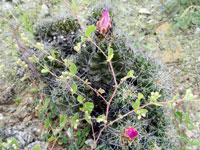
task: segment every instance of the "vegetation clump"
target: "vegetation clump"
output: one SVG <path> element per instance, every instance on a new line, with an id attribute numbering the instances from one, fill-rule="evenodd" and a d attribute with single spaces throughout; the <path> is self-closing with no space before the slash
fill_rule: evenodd
<path id="1" fill-rule="evenodd" d="M 96 32 L 93 36 L 94 41 L 98 47 L 88 41 L 83 40 L 82 36 L 79 32 L 80 27 L 75 20 L 71 19 L 65 20 L 59 20 L 59 21 L 41 26 L 36 29 L 35 38 L 38 41 L 42 42 L 47 46 L 50 42 L 52 47 L 48 51 L 55 56 L 54 57 L 60 61 L 64 61 L 64 64 L 53 61 L 49 59 L 50 57 L 46 56 L 40 60 L 40 63 L 45 64 L 49 70 L 46 73 L 42 75 L 46 81 L 49 81 L 46 87 L 46 92 L 61 109 L 68 115 L 72 115 L 78 112 L 80 108 L 80 104 L 77 100 L 76 94 L 71 95 L 67 86 L 50 73 L 49 71 L 53 72 L 57 76 L 66 79 L 68 70 L 67 66 L 69 67 L 71 63 L 74 63 L 77 68 L 77 75 L 83 80 L 89 83 L 91 87 L 100 92 L 105 99 L 111 98 L 114 88 L 115 82 L 112 76 L 112 71 L 109 67 L 108 59 L 103 55 L 109 53 L 109 49 L 113 49 L 113 54 L 112 61 L 113 69 L 116 75 L 116 82 L 119 84 L 131 69 L 132 71 L 133 69 L 135 78 L 126 80 L 117 91 L 118 92 L 111 103 L 107 122 L 115 119 L 119 116 L 133 110 L 132 104 L 137 101 L 137 95 L 142 92 L 144 96 L 140 103 L 144 105 L 150 102 L 150 98 L 151 94 L 158 91 L 158 95 L 163 95 L 158 99 L 163 101 L 166 96 L 167 90 L 156 86 L 156 75 L 163 68 L 150 60 L 143 54 L 136 52 L 132 48 L 127 46 L 125 37 L 116 36 L 111 35 L 114 30 L 110 29 L 109 33 L 101 37 L 100 38 L 101 33 Z M 165 130 L 167 127 L 167 123 L 162 108 L 158 106 L 148 106 L 146 112 L 142 116 L 137 114 L 126 117 L 118 122 L 115 123 L 103 132 L 100 141 L 105 147 L 115 149 L 120 149 L 125 146 L 132 148 L 140 147 L 147 149 L 152 148 L 154 142 L 160 144 L 167 143 L 168 139 Z M 85 98 L 90 102 L 94 104 L 94 108 L 91 112 L 91 116 L 96 118 L 102 114 L 106 114 L 106 105 L 105 101 L 85 84 L 74 78 L 68 78 L 68 83 L 73 86 L 74 82 L 75 84 L 76 93 L 77 93 Z M 135 126 L 140 131 L 138 141 L 127 145 L 123 141 L 123 137 L 121 133 L 127 126 L 129 124 Z M 100 18 L 103 9 L 97 9 L 89 18 L 88 24 L 92 23 L 97 24 L 97 18 Z M 92 122 L 94 125 L 94 132 L 97 134 L 100 130 L 103 124 L 94 120 Z M 59 43 L 59 36 L 65 37 L 65 40 Z M 80 113 L 79 115 L 84 117 L 84 113 Z M 68 46 L 64 45 L 69 42 Z M 103 52 L 98 50 L 100 48 Z"/>

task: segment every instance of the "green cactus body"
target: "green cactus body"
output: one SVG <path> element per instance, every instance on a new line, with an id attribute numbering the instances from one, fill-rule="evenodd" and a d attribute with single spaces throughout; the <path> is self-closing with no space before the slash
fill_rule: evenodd
<path id="1" fill-rule="evenodd" d="M 76 53 L 73 48 L 76 44 L 76 43 L 80 42 L 80 36 L 78 36 L 79 32 L 80 26 L 76 20 L 69 18 L 65 18 L 67 19 L 63 19 L 51 22 L 46 22 L 39 26 L 35 29 L 35 37 L 36 41 L 40 42 L 45 43 L 46 46 L 50 46 L 57 49 L 61 51 L 61 55 L 63 59 L 64 58 L 68 56 Z"/>

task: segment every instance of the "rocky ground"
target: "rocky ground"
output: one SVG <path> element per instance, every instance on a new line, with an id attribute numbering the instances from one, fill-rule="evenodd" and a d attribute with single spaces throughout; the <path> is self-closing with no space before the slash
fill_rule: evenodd
<path id="1" fill-rule="evenodd" d="M 164 62 L 169 70 L 169 74 L 173 77 L 174 87 L 174 94 L 184 95 L 187 88 L 192 88 L 194 94 L 200 96 L 200 42 L 200 26 L 195 26 L 183 31 L 178 28 L 175 28 L 175 23 L 171 16 L 165 13 L 163 2 L 158 0 L 153 0 L 144 2 L 128 0 L 118 0 L 118 2 L 113 1 L 113 6 L 119 8 L 115 10 L 116 20 L 121 20 L 116 23 L 116 27 L 119 31 L 115 32 L 122 32 L 126 34 L 137 42 L 139 48 Z M 42 150 L 48 149 L 48 143 L 42 142 L 42 135 L 45 131 L 43 127 L 43 122 L 37 118 L 37 110 L 35 109 L 37 97 L 36 93 L 30 91 L 32 85 L 24 86 L 28 81 L 21 81 L 21 78 L 16 77 L 17 71 L 17 67 L 16 62 L 18 58 L 17 53 L 17 48 L 12 37 L 12 34 L 7 26 L 6 18 L 0 18 L 1 23 L 0 32 L 1 41 L 0 42 L 0 69 L 1 73 L 0 84 L 0 136 L 5 140 L 12 138 L 16 138 L 19 142 L 21 150 L 26 148 L 32 150 L 34 146 L 38 144 L 42 147 Z M 194 104 L 182 105 L 177 109 L 184 112 L 189 110 L 191 119 L 194 122 L 195 130 L 190 131 L 185 129 L 185 134 L 193 140 L 200 141 L 200 115 L 199 102 L 195 102 Z M 16 0 L 11 2 L 3 0 L 4 1 L 0 1 L 0 16 L 5 12 L 12 14 L 15 7 L 19 5 L 22 8 L 29 10 L 33 10 L 41 4 L 37 1 L 30 1 Z M 40 1 L 43 3 L 40 14 L 41 18 L 44 18 L 50 14 L 54 16 L 59 14 L 63 15 L 67 10 L 62 2 L 57 4 L 46 1 Z M 97 1 L 91 1 L 88 8 L 83 7 L 81 15 L 85 15 Z M 13 17 L 10 21 L 12 23 L 16 23 L 17 18 Z M 193 150 L 198 150 L 198 147 L 194 147 Z"/>

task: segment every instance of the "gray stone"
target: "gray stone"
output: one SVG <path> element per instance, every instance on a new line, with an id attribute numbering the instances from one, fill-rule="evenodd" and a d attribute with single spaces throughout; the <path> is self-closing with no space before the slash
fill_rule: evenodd
<path id="1" fill-rule="evenodd" d="M 32 143 L 36 141 L 42 146 L 40 147 L 46 147 L 44 143 L 39 141 L 41 141 L 41 139 L 39 135 L 40 134 L 41 134 L 40 130 L 38 129 L 36 129 L 32 127 L 28 128 L 23 126 L 15 126 L 13 127 L 0 127 L 0 137 L 2 137 L 4 141 L 6 141 L 10 139 L 15 139 L 19 142 L 20 148 L 25 148 L 26 146 L 30 147 L 30 148 L 27 149 L 31 149 L 31 147 L 32 147 L 35 147 L 33 146 L 38 144 L 33 144 Z M 33 145 L 32 146 L 31 145 L 29 144 L 31 144 Z M 41 149 L 43 150 L 43 148 Z"/>
<path id="2" fill-rule="evenodd" d="M 20 148 L 23 148 L 28 144 L 34 141 L 34 137 L 29 133 L 26 132 L 22 129 L 20 129 L 16 127 L 7 128 L 3 127 L 4 128 L 0 128 L 0 136 L 3 137 L 3 138 L 6 142 L 9 139 L 14 138 L 19 142 Z"/>
<path id="3" fill-rule="evenodd" d="M 4 118 L 3 114 L 0 113 L 0 121 L 4 120 Z"/>
<path id="4" fill-rule="evenodd" d="M 200 33 L 200 28 L 198 27 L 197 27 L 194 33 L 196 34 Z"/>
<path id="5" fill-rule="evenodd" d="M 47 150 L 48 148 L 48 143 L 46 142 L 37 141 L 35 142 L 34 142 L 30 144 L 27 146 L 27 150 L 33 150 L 33 148 L 37 145 L 39 145 L 41 149 L 42 150 Z"/>
<path id="6" fill-rule="evenodd" d="M 2 11 L 11 10 L 13 7 L 11 3 L 5 2 L 1 2 L 0 4 L 0 8 Z"/>
<path id="7" fill-rule="evenodd" d="M 14 98 L 15 94 L 15 85 L 13 85 L 9 87 L 2 91 L 0 91 L 1 92 L 3 93 L 0 93 L 0 105 L 3 104 L 7 104 L 8 103 Z"/>
<path id="8" fill-rule="evenodd" d="M 152 13 L 146 8 L 140 8 L 139 13 L 141 14 L 150 15 Z"/>
<path id="9" fill-rule="evenodd" d="M 122 0 L 122 2 L 126 3 L 128 0 Z"/>
<path id="10" fill-rule="evenodd" d="M 45 16 L 49 15 L 50 11 L 49 13 L 49 9 L 47 5 L 43 4 L 42 7 L 40 14 L 41 17 L 45 17 Z"/>

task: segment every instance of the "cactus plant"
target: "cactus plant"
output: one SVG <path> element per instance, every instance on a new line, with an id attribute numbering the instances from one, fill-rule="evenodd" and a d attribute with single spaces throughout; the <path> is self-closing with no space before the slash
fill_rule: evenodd
<path id="1" fill-rule="evenodd" d="M 73 48 L 78 41 L 80 41 L 80 37 L 77 36 L 79 33 L 80 26 L 76 20 L 69 18 L 64 18 L 66 19 L 61 19 L 54 21 L 42 21 L 44 22 L 35 29 L 35 37 L 36 41 L 43 43 L 45 43 L 46 46 L 51 46 L 61 51 L 61 55 L 62 57 L 66 57 L 69 55 L 75 54 L 76 52 Z"/>
<path id="2" fill-rule="evenodd" d="M 135 79 L 130 79 L 123 83 L 118 90 L 116 95 L 111 104 L 108 117 L 108 121 L 115 119 L 120 115 L 128 112 L 134 109 L 130 106 L 135 102 L 137 93 L 142 93 L 145 97 L 140 104 L 145 104 L 149 102 L 149 97 L 152 92 L 159 92 L 162 96 L 159 100 L 164 100 L 169 92 L 167 88 L 160 88 L 156 85 L 157 77 L 162 70 L 162 67 L 146 57 L 143 53 L 134 51 L 132 47 L 127 46 L 125 38 L 118 35 L 117 34 L 108 40 L 103 40 L 99 39 L 99 34 L 97 31 L 96 34 L 92 37 L 97 45 L 107 54 L 108 52 L 108 48 L 112 48 L 114 52 L 114 55 L 112 59 L 112 64 L 116 75 L 116 79 L 118 83 L 130 70 L 134 70 Z M 66 21 L 59 21 L 55 23 L 46 25 L 46 27 L 39 27 L 35 35 L 36 39 L 47 45 L 52 44 L 56 49 L 60 49 L 56 52 L 56 58 L 59 59 L 67 58 L 74 53 L 75 57 L 74 61 L 78 69 L 78 75 L 84 80 L 88 80 L 93 88 L 103 90 L 102 95 L 107 99 L 110 97 L 114 89 L 114 83 L 111 70 L 106 59 L 96 46 L 89 42 L 84 42 L 85 46 L 82 45 L 80 53 L 76 53 L 76 51 L 72 48 L 80 41 L 79 26 L 76 21 L 69 19 Z M 167 123 L 162 107 L 156 106 L 150 106 L 147 108 L 148 112 L 145 117 L 138 119 L 136 114 L 131 115 L 124 118 L 110 126 L 103 132 L 99 142 L 109 149 L 121 149 L 124 147 L 127 149 L 152 149 L 155 143 L 159 146 L 169 149 L 171 145 L 171 143 L 166 133 Z M 48 73 L 42 78 L 47 81 L 47 86 L 44 90 L 54 101 L 54 102 L 63 107 L 68 115 L 71 115 L 77 111 L 79 107 L 79 104 L 76 99 L 76 95 L 71 95 L 67 90 L 67 86 Z M 71 79 L 68 81 L 71 85 L 74 81 L 78 86 L 78 92 L 85 97 L 88 101 L 92 101 L 94 105 L 94 108 L 91 115 L 97 117 L 106 112 L 106 106 L 104 101 L 99 96 L 76 79 Z M 46 57 L 45 57 L 39 61 L 45 64 L 58 76 L 62 75 L 62 72 L 67 70 L 65 66 L 51 61 Z M 130 143 L 125 139 L 123 134 L 128 126 L 132 126 L 136 128 L 139 134 L 135 141 Z M 97 9 L 92 15 L 89 20 L 90 23 L 97 24 L 99 18 L 101 17 L 102 9 Z M 98 133 L 102 124 L 93 121 L 95 133 Z M 59 41 L 60 35 L 65 37 L 70 41 L 69 45 L 64 45 L 66 44 L 64 40 Z M 110 34 L 113 31 L 112 28 Z"/>
<path id="3" fill-rule="evenodd" d="M 124 114 L 132 110 L 131 106 L 136 100 L 133 98 L 123 98 L 124 95 L 120 94 L 123 91 L 127 93 L 127 97 L 129 97 L 128 92 L 132 90 L 132 94 L 136 96 L 139 92 L 144 94 L 145 98 L 142 102 L 143 105 L 149 102 L 148 96 L 153 92 L 159 91 L 163 96 L 161 99 L 163 101 L 166 96 L 165 94 L 169 92 L 164 89 L 159 89 L 155 84 L 156 79 L 155 77 L 161 68 L 152 62 L 147 60 L 144 56 L 140 56 L 134 53 L 130 48 L 126 47 L 122 39 L 118 40 L 115 38 L 111 45 L 114 51 L 114 56 L 112 60 L 118 83 L 123 77 L 127 74 L 128 70 L 134 70 L 135 72 L 136 79 L 127 81 L 127 82 L 118 92 L 111 105 L 108 120 L 110 121 L 117 118 L 120 114 Z M 145 130 L 141 132 L 144 137 L 139 139 L 140 147 L 145 148 L 149 148 L 153 146 L 153 142 L 161 143 L 166 140 L 165 128 L 167 128 L 167 124 L 163 110 L 157 106 L 149 106 L 148 109 L 148 113 L 146 117 L 141 120 L 141 121 L 137 119 L 136 115 L 132 115 L 112 126 L 107 130 L 103 133 L 101 141 L 105 144 L 106 142 L 111 148 L 116 149 L 120 149 L 123 145 L 120 146 L 120 137 L 118 133 L 114 140 L 112 136 L 117 134 L 113 131 L 119 132 L 122 131 L 121 127 L 126 126 L 127 119 L 133 124 L 137 124 L 137 127 Z M 109 98 L 112 94 L 114 83 L 109 66 L 104 56 L 100 53 L 96 47 L 91 45 L 87 44 L 86 48 L 83 48 L 80 54 L 77 59 L 77 66 L 79 66 L 79 72 L 83 79 L 88 79 L 92 86 L 97 89 L 104 89 L 106 94 L 104 94 L 105 98 Z M 95 105 L 96 106 L 92 114 L 96 117 L 101 114 L 105 112 L 105 103 L 97 95 L 96 97 L 94 92 L 93 95 L 90 97 Z M 109 42 L 98 43 L 102 49 L 106 52 Z M 98 132 L 100 124 L 94 123 L 95 128 Z M 88 91 L 84 91 L 86 97 L 89 97 Z M 155 138 L 148 142 L 148 137 Z M 155 139 L 160 138 L 159 141 Z M 111 143 L 108 142 L 113 139 Z M 116 147 L 113 145 L 119 145 Z M 144 147 L 141 146 L 144 144 Z"/>

